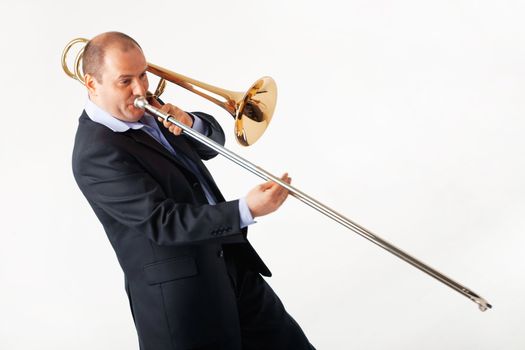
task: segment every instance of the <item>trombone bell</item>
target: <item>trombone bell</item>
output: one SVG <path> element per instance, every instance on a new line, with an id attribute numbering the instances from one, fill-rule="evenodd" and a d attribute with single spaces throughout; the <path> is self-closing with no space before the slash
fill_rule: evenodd
<path id="1" fill-rule="evenodd" d="M 154 64 L 148 63 L 148 71 L 162 79 L 169 81 L 186 89 L 218 105 L 230 113 L 235 120 L 234 130 L 236 139 L 240 145 L 247 146 L 254 144 L 263 134 L 270 122 L 276 105 L 277 91 L 277 87 L 275 81 L 270 77 L 264 77 L 258 80 L 244 93 L 231 91 L 198 81 Z"/>

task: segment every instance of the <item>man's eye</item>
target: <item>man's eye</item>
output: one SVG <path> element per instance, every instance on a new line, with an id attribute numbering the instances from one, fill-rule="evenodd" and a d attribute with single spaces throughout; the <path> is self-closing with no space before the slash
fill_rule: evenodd
<path id="1" fill-rule="evenodd" d="M 120 83 L 122 85 L 127 85 L 131 82 L 130 81 L 129 79 L 124 79 L 126 80 L 121 80 Z"/>
<path id="2" fill-rule="evenodd" d="M 142 79 L 144 79 L 146 76 L 146 72 L 145 72 L 141 74 L 140 77 Z"/>

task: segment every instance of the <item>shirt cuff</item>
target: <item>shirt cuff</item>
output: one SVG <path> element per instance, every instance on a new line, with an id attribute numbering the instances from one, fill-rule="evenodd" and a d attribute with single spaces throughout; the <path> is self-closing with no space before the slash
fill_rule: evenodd
<path id="1" fill-rule="evenodd" d="M 208 135 L 209 131 L 209 127 L 207 123 L 202 120 L 201 118 L 194 114 L 189 112 L 186 112 L 194 119 L 192 129 L 204 135 Z"/>
<path id="2" fill-rule="evenodd" d="M 249 208 L 244 197 L 243 197 L 239 199 L 239 203 L 240 223 L 240 227 L 241 229 L 246 227 L 252 224 L 257 222 L 254 220 Z"/>

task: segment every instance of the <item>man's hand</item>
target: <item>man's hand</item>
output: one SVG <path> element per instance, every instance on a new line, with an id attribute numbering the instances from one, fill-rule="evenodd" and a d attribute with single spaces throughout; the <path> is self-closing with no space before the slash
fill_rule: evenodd
<path id="1" fill-rule="evenodd" d="M 153 106 L 158 108 L 165 113 L 170 114 L 173 118 L 182 123 L 190 127 L 194 126 L 193 125 L 193 118 L 183 111 L 177 107 L 169 103 L 162 105 L 155 99 L 153 98 L 151 102 Z M 176 135 L 181 135 L 182 129 L 178 127 L 174 124 L 163 119 L 159 117 L 158 120 L 163 123 L 164 127 L 168 128 L 170 132 Z"/>
<path id="2" fill-rule="evenodd" d="M 257 186 L 248 193 L 246 197 L 246 202 L 250 210 L 253 217 L 263 216 L 273 212 L 279 208 L 288 196 L 288 190 L 277 184 L 271 181 L 265 183 Z M 285 182 L 289 184 L 291 183 L 291 179 L 286 172 L 281 178 Z"/>

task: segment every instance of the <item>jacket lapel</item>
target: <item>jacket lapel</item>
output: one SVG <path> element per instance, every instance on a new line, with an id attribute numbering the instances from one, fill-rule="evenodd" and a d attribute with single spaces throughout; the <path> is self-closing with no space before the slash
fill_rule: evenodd
<path id="1" fill-rule="evenodd" d="M 167 149 L 154 139 L 145 132 L 141 130 L 136 130 L 130 129 L 125 133 L 130 136 L 137 142 L 142 144 L 162 154 L 170 160 L 176 162 L 176 163 L 192 173 L 194 172 L 190 169 L 182 162 L 170 153 Z"/>
<path id="2" fill-rule="evenodd" d="M 197 153 L 193 150 L 183 137 L 175 136 L 168 131 L 164 126 L 157 121 L 158 124 L 161 131 L 177 153 L 183 153 L 188 157 L 190 161 L 194 162 L 205 177 L 208 183 L 211 187 L 217 200 L 220 202 L 225 200 L 213 179 L 207 168 L 205 167 Z M 135 141 L 144 145 L 162 154 L 170 160 L 173 161 L 195 176 L 194 171 L 188 167 L 175 156 L 170 153 L 167 149 L 142 130 L 135 130 L 131 129 L 125 132 L 132 137 Z"/>
<path id="3" fill-rule="evenodd" d="M 172 146 L 177 152 L 181 152 L 185 154 L 190 160 L 196 164 L 200 171 L 205 177 L 208 183 L 213 191 L 215 196 L 220 202 L 225 200 L 221 193 L 212 176 L 202 161 L 200 157 L 194 149 L 188 143 L 186 137 L 182 135 L 178 136 L 173 135 L 169 130 L 164 127 L 162 123 L 155 119 L 161 131 L 165 137 Z"/>

